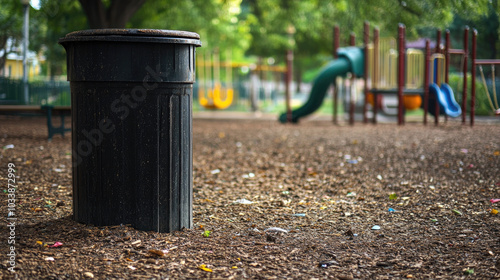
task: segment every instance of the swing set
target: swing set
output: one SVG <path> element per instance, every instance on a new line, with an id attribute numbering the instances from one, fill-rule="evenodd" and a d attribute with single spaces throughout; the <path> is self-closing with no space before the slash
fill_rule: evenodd
<path id="1" fill-rule="evenodd" d="M 498 101 L 496 89 L 495 74 L 495 65 L 500 65 L 500 59 L 476 59 L 476 48 L 477 32 L 478 31 L 474 30 L 473 34 L 472 57 L 472 89 L 471 87 L 472 95 L 472 102 L 471 107 L 474 111 L 475 90 L 476 92 L 475 85 L 476 74 L 475 76 L 476 66 L 480 67 L 479 68 L 483 85 L 485 89 L 485 94 L 488 100 L 491 109 L 495 114 L 496 116 L 500 116 L 500 107 Z M 492 90 L 493 102 L 490 96 L 483 69 L 483 65 L 490 65 L 491 69 Z"/>
<path id="2" fill-rule="evenodd" d="M 202 59 L 197 60 L 198 78 L 200 85 L 198 92 L 198 98 L 200 105 L 208 109 L 225 109 L 232 105 L 234 92 L 232 82 L 232 70 L 231 63 L 225 62 L 225 86 L 221 82 L 220 70 L 221 66 L 219 52 L 215 51 L 209 56 L 210 62 L 207 58 L 205 54 L 201 54 L 198 56 Z"/>

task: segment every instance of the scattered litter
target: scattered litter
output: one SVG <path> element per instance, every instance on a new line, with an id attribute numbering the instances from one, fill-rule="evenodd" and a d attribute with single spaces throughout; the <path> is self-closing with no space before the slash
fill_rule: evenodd
<path id="1" fill-rule="evenodd" d="M 461 153 L 467 154 L 468 152 L 468 150 L 466 149 L 461 149 L 461 151 L 460 149 Z"/>
<path id="2" fill-rule="evenodd" d="M 85 278 L 94 278 L 94 274 L 90 272 L 84 272 L 83 275 Z"/>
<path id="3" fill-rule="evenodd" d="M 455 209 L 452 209 L 452 212 L 458 215 L 463 215 L 462 212 L 459 211 Z"/>
<path id="4" fill-rule="evenodd" d="M 384 179 L 383 178 L 381 175 L 377 175 L 377 179 L 380 180 Z"/>
<path id="5" fill-rule="evenodd" d="M 45 261 L 54 261 L 56 260 L 52 257 L 47 257 L 46 256 Z"/>
<path id="6" fill-rule="evenodd" d="M 283 229 L 278 227 L 271 227 L 263 231 L 266 232 L 275 232 L 288 233 L 288 230 Z"/>
<path id="7" fill-rule="evenodd" d="M 431 219 L 431 222 L 438 222 L 438 220 L 436 219 Z"/>
<path id="8" fill-rule="evenodd" d="M 474 269 L 465 269 L 464 272 L 465 275 L 470 275 L 474 274 Z"/>
<path id="9" fill-rule="evenodd" d="M 389 199 L 392 200 L 398 199 L 396 198 L 398 197 L 397 194 L 393 193 L 389 195 Z"/>
<path id="10" fill-rule="evenodd" d="M 212 231 L 205 230 L 202 234 L 203 237 L 208 238 L 210 236 L 211 232 Z"/>
<path id="11" fill-rule="evenodd" d="M 53 169 L 53 171 L 60 173 L 64 171 L 63 169 L 62 169 L 57 168 Z"/>
<path id="12" fill-rule="evenodd" d="M 491 203 L 495 203 L 500 202 L 500 199 L 491 199 L 490 201 Z"/>
<path id="13" fill-rule="evenodd" d="M 243 178 L 251 178 L 255 177 L 255 174 L 253 173 L 250 173 L 242 175 Z"/>
<path id="14" fill-rule="evenodd" d="M 208 272 L 212 272 L 214 270 L 207 268 L 205 264 L 203 264 L 199 266 L 200 269 Z"/>
<path id="15" fill-rule="evenodd" d="M 337 261 L 333 260 L 324 260 L 326 261 L 322 261 L 319 263 L 319 267 L 324 268 L 326 268 L 333 265 L 338 266 L 339 264 Z"/>
<path id="16" fill-rule="evenodd" d="M 291 216 L 300 217 L 304 217 L 307 215 L 304 213 L 296 213 L 298 214 L 294 214 Z"/>
<path id="17" fill-rule="evenodd" d="M 138 246 L 143 242 L 141 240 L 137 240 L 132 242 L 131 241 L 131 245 Z"/>
<path id="18" fill-rule="evenodd" d="M 350 197 L 355 197 L 356 195 L 356 193 L 354 192 L 350 192 L 345 196 Z"/>
<path id="19" fill-rule="evenodd" d="M 394 208 L 389 208 L 388 211 L 391 212 L 395 212 L 398 210 L 392 209 Z"/>
<path id="20" fill-rule="evenodd" d="M 211 171 L 211 174 L 217 174 L 221 172 L 221 170 L 219 169 L 215 169 Z"/>
<path id="21" fill-rule="evenodd" d="M 138 269 L 133 266 L 128 266 L 128 268 L 132 270 L 135 270 Z"/>
<path id="22" fill-rule="evenodd" d="M 353 160 L 349 160 L 348 163 L 351 164 L 357 164 L 358 162 L 359 161 L 355 159 Z"/>
<path id="23" fill-rule="evenodd" d="M 236 142 L 236 147 L 240 148 L 241 146 L 242 148 L 242 143 L 240 142 Z"/>
<path id="24" fill-rule="evenodd" d="M 246 205 L 248 204 L 252 204 L 255 202 L 245 199 L 239 199 L 235 201 L 232 203 L 237 204 L 242 204 Z"/>
<path id="25" fill-rule="evenodd" d="M 370 229 L 375 230 L 379 230 L 382 228 L 380 227 L 381 226 L 375 225 Z"/>
<path id="26" fill-rule="evenodd" d="M 345 155 L 344 156 L 345 161 L 346 160 L 350 160 L 351 159 L 351 155 L 347 155 L 349 154 Z"/>
<path id="27" fill-rule="evenodd" d="M 14 147 L 14 145 L 12 144 L 10 144 L 3 147 L 4 150 L 10 149 L 13 149 Z"/>
<path id="28" fill-rule="evenodd" d="M 50 247 L 52 247 L 53 248 L 62 246 L 64 244 L 61 242 L 55 242 L 54 244 L 49 246 Z"/>
<path id="29" fill-rule="evenodd" d="M 490 213 L 493 215 L 494 215 L 498 214 L 498 210 L 494 209 L 491 209 Z"/>
<path id="30" fill-rule="evenodd" d="M 151 255 L 155 255 L 161 257 L 163 257 L 165 255 L 165 251 L 169 252 L 167 251 L 169 250 L 160 250 L 152 249 L 147 252 L 151 254 Z"/>

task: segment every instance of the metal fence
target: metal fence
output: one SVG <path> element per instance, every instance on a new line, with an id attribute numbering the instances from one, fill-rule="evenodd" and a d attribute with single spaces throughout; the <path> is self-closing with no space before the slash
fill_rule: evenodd
<path id="1" fill-rule="evenodd" d="M 22 80 L 8 79 L 9 78 L 0 77 L 0 104 L 7 105 L 50 105 L 67 106 L 71 105 L 70 90 L 69 82 L 65 81 L 39 81 L 29 82 L 29 99 L 27 104 L 24 99 L 24 86 Z"/>

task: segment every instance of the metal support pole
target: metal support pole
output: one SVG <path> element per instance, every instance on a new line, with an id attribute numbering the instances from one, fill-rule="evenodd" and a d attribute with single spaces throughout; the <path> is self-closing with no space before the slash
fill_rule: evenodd
<path id="1" fill-rule="evenodd" d="M 355 81 L 356 77 L 354 73 L 352 73 L 352 75 L 350 83 L 350 90 L 349 95 L 350 93 L 349 117 L 349 121 L 350 125 L 354 125 L 355 120 L 354 118 L 355 108 L 354 95 Z M 353 32 L 350 35 L 350 46 L 355 46 L 356 44 L 356 36 Z"/>
<path id="2" fill-rule="evenodd" d="M 428 105 L 429 100 L 429 96 L 430 76 L 429 78 L 430 70 L 430 41 L 426 39 L 425 51 L 424 82 L 424 98 L 423 102 L 424 110 L 424 125 L 427 125 Z"/>
<path id="3" fill-rule="evenodd" d="M 379 63 L 380 59 L 379 48 L 379 29 L 375 28 L 373 32 L 374 32 L 373 39 L 374 49 L 373 54 L 374 54 L 372 78 L 372 88 L 376 89 L 378 88 L 379 70 Z M 378 95 L 375 93 L 373 93 L 374 98 L 373 117 L 373 123 L 376 124 L 377 122 L 378 101 Z"/>
<path id="4" fill-rule="evenodd" d="M 467 100 L 467 84 L 468 56 L 468 40 L 469 28 L 467 25 L 464 30 L 464 54 L 463 77 L 463 83 L 462 104 L 462 124 L 464 125 L 466 124 Z"/>
<path id="5" fill-rule="evenodd" d="M 404 98 L 403 94 L 404 86 L 405 54 L 405 27 L 403 24 L 399 24 L 398 33 L 398 125 L 404 125 Z"/>
<path id="6" fill-rule="evenodd" d="M 369 62 L 368 64 L 369 58 L 368 50 L 369 38 L 369 31 L 370 25 L 369 27 L 369 22 L 365 21 L 364 24 L 363 45 L 364 43 L 364 72 L 363 77 L 364 85 L 364 89 L 363 94 L 364 92 L 363 111 L 363 123 L 368 123 L 367 114 L 367 105 L 368 83 L 368 68 Z"/>
<path id="7" fill-rule="evenodd" d="M 447 30 L 445 32 L 445 48 L 444 52 L 445 58 L 445 81 L 443 81 L 447 84 L 449 84 L 449 74 L 450 56 L 450 50 L 451 46 L 450 37 L 450 32 L 451 31 Z"/>
<path id="8" fill-rule="evenodd" d="M 477 30 L 473 28 L 472 41 L 472 65 L 471 74 L 472 78 L 471 87 L 471 94 L 470 123 L 471 128 L 474 124 L 475 104 L 475 88 L 476 68 L 476 58 Z M 465 114 L 464 112 L 461 113 Z"/>
<path id="9" fill-rule="evenodd" d="M 291 86 L 290 84 L 292 80 L 292 69 L 293 55 L 293 51 L 291 50 L 287 50 L 286 57 L 286 67 L 285 90 L 286 100 L 287 118 L 287 122 L 292 122 L 293 118 L 292 116 L 291 101 L 291 95 L 290 90 Z"/>
<path id="10" fill-rule="evenodd" d="M 29 97 L 28 74 L 28 67 L 27 58 L 28 54 L 29 36 L 29 6 L 30 8 L 29 2 L 28 4 L 24 4 L 24 14 L 23 37 L 23 78 L 24 96 L 24 100 L 25 104 L 29 104 Z"/>
<path id="11" fill-rule="evenodd" d="M 340 29 L 338 25 L 335 25 L 333 32 L 333 55 L 335 59 L 339 57 L 338 56 L 337 51 L 340 45 Z M 333 81 L 333 105 L 333 123 L 335 124 L 339 123 L 337 122 L 337 118 L 338 110 L 337 112 L 338 106 L 338 88 L 336 85 L 335 81 Z"/>

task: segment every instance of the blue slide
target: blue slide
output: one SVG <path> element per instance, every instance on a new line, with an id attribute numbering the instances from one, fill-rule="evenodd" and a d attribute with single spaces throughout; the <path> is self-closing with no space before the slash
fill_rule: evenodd
<path id="1" fill-rule="evenodd" d="M 445 114 L 451 117 L 457 117 L 461 115 L 461 108 L 459 104 L 455 100 L 453 91 L 449 85 L 444 83 L 439 88 L 437 84 L 432 83 L 429 87 L 429 105 L 428 110 L 433 116 L 435 113 L 435 98 L 437 97 L 439 105 L 439 110 L 440 114 Z"/>

